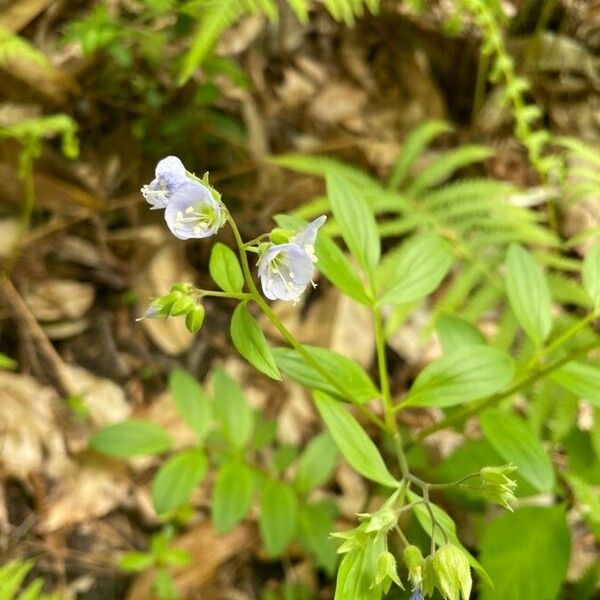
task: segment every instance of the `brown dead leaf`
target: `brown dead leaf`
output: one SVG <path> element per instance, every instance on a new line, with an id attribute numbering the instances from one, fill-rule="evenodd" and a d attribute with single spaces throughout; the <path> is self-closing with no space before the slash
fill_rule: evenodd
<path id="1" fill-rule="evenodd" d="M 367 96 L 364 91 L 346 82 L 332 82 L 323 89 L 314 99 L 309 111 L 310 115 L 315 119 L 325 124 L 330 125 L 341 124 L 354 118 L 360 116 L 362 111 L 367 103 Z"/>
<path id="2" fill-rule="evenodd" d="M 29 474 L 42 472 L 51 475 L 61 471 L 67 459 L 66 450 L 57 416 L 58 400 L 56 393 L 52 388 L 40 385 L 35 379 L 26 375 L 0 371 L 0 444 L 0 461 L 5 472 L 25 480 Z"/>
<path id="3" fill-rule="evenodd" d="M 88 521 L 105 515 L 123 502 L 127 495 L 130 484 L 130 479 L 123 464 L 114 461 L 110 461 L 94 456 L 85 456 L 76 462 L 68 462 L 60 476 L 59 491 L 57 497 L 50 501 L 47 511 L 40 523 L 39 529 L 43 532 L 48 532 Z"/>
<path id="4" fill-rule="evenodd" d="M 177 590 L 185 597 L 190 597 L 194 593 L 200 594 L 203 587 L 209 583 L 221 565 L 236 555 L 247 550 L 254 542 L 256 535 L 254 528 L 244 522 L 224 535 L 217 535 L 209 522 L 202 522 L 179 538 L 174 545 L 189 552 L 192 556 L 192 560 L 189 566 L 174 571 L 174 579 Z M 150 600 L 154 598 L 152 591 L 152 584 L 155 575 L 154 571 L 149 571 L 140 575 L 134 582 L 127 596 L 127 600 Z"/>
<path id="5" fill-rule="evenodd" d="M 6 257 L 12 250 L 18 238 L 19 225 L 17 219 L 7 218 L 0 220 L 0 258 Z"/>
<path id="6" fill-rule="evenodd" d="M 92 305 L 95 295 L 95 288 L 91 284 L 65 279 L 51 278 L 43 280 L 34 281 L 23 292 L 23 297 L 26 303 L 38 321 L 55 321 L 71 319 L 77 319 L 83 316 Z"/>
<path id="7" fill-rule="evenodd" d="M 364 507 L 367 499 L 367 485 L 360 475 L 345 463 L 341 463 L 336 472 L 336 479 L 340 487 L 342 492 L 338 500 L 338 507 L 342 515 L 350 519 L 355 519 L 357 513 L 363 512 Z"/>
<path id="8" fill-rule="evenodd" d="M 109 379 L 99 377 L 80 367 L 72 365 L 66 365 L 76 387 L 77 391 L 81 396 L 88 410 L 93 424 L 100 427 L 127 419 L 131 412 L 131 408 L 126 400 L 123 388 Z"/>
<path id="9" fill-rule="evenodd" d="M 178 244 L 169 244 L 159 248 L 154 252 L 147 269 L 141 269 L 141 274 L 135 284 L 135 289 L 142 303 L 140 314 L 144 313 L 146 305 L 151 299 L 168 293 L 172 285 L 180 281 L 193 281 L 194 275 L 192 270 L 184 255 L 182 245 Z M 184 320 L 180 318 L 158 319 L 145 319 L 140 322 L 154 343 L 165 353 L 172 356 L 180 354 L 190 348 L 194 339 L 194 335 L 189 333 L 185 326 Z"/>

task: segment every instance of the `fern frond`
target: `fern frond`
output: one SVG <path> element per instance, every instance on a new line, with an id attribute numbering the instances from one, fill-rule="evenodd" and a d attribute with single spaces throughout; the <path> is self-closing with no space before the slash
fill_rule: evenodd
<path id="1" fill-rule="evenodd" d="M 9 30 L 0 26 L 0 66 L 4 66 L 10 61 L 25 61 L 35 63 L 41 66 L 49 66 L 49 62 L 45 55 L 25 39 L 15 34 Z"/>
<path id="2" fill-rule="evenodd" d="M 0 566 L 0 600 L 59 600 L 58 595 L 52 594 L 44 594 L 42 590 L 44 583 L 42 579 L 36 579 L 24 590 L 20 592 L 21 587 L 24 580 L 33 567 L 33 561 L 29 560 L 24 561 L 14 560 Z"/>
<path id="3" fill-rule="evenodd" d="M 198 26 L 191 45 L 183 60 L 178 79 L 179 85 L 183 85 L 208 55 L 223 32 L 246 15 L 257 14 L 263 14 L 274 22 L 278 17 L 278 8 L 276 0 L 203 0 L 195 2 L 194 6 L 200 4 L 201 8 L 197 15 Z M 356 19 L 362 16 L 366 9 L 373 13 L 377 13 L 381 0 L 323 0 L 324 6 L 335 20 L 344 22 L 348 25 L 353 25 Z M 307 0 L 287 0 L 291 8 L 301 22 L 305 23 L 308 18 L 309 5 Z"/>
<path id="4" fill-rule="evenodd" d="M 388 189 L 397 189 L 404 183 L 415 160 L 420 156 L 431 141 L 441 134 L 452 130 L 452 125 L 443 121 L 427 121 L 414 129 L 407 137 L 403 144 L 401 149 L 396 158 L 387 185 Z"/>
<path id="5" fill-rule="evenodd" d="M 476 145 L 466 145 L 444 153 L 424 169 L 406 189 L 407 194 L 416 197 L 421 195 L 427 190 L 445 181 L 458 170 L 472 164 L 483 161 L 493 155 L 493 151 L 489 147 Z"/>
<path id="6" fill-rule="evenodd" d="M 22 120 L 8 126 L 0 127 L 0 138 L 5 137 L 16 139 L 25 145 L 33 141 L 37 141 L 58 136 L 62 137 L 62 150 L 66 156 L 73 158 L 78 155 L 77 124 L 71 117 L 65 114 L 60 113 L 53 115 L 45 116 Z"/>

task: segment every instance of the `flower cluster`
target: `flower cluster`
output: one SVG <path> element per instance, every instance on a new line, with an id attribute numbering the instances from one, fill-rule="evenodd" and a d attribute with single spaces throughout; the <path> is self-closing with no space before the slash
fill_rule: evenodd
<path id="1" fill-rule="evenodd" d="M 215 234 L 224 223 L 226 215 L 223 207 L 207 185 L 189 176 L 183 164 L 177 157 L 169 156 L 159 162 L 156 168 L 154 180 L 149 184 L 142 187 L 141 192 L 152 209 L 165 209 L 164 217 L 167 225 L 173 234 L 180 239 L 204 238 Z"/>
<path id="2" fill-rule="evenodd" d="M 205 179 L 200 181 L 187 172 L 179 157 L 169 156 L 159 162 L 156 168 L 155 177 L 149 184 L 142 187 L 141 192 L 152 209 L 164 209 L 165 220 L 172 233 L 179 239 L 205 238 L 217 233 L 226 220 L 227 213 L 218 196 Z M 277 230 L 271 234 L 271 241 L 257 246 L 252 250 L 259 254 L 258 273 L 264 295 L 269 299 L 296 302 L 312 280 L 316 261 L 315 244 L 318 230 L 324 223 L 327 217 L 321 216 L 295 232 Z"/>

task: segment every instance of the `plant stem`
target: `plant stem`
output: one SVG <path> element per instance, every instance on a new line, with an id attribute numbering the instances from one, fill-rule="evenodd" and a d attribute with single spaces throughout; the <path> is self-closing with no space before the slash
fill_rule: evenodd
<path id="1" fill-rule="evenodd" d="M 373 305 L 372 310 L 374 319 L 376 348 L 379 377 L 386 425 L 389 434 L 394 437 L 397 431 L 397 425 L 395 420 L 393 406 L 391 398 L 390 386 L 385 353 L 385 340 L 382 317 L 380 309 L 378 305 Z"/>
<path id="2" fill-rule="evenodd" d="M 550 343 L 547 347 L 543 348 L 536 352 L 527 365 L 527 370 L 528 370 L 538 363 L 541 358 L 551 353 L 566 342 L 587 325 L 596 318 L 600 316 L 600 308 L 588 314 L 582 319 L 580 320 Z"/>
<path id="3" fill-rule="evenodd" d="M 240 293 L 224 292 L 209 290 L 198 290 L 198 294 L 202 297 L 209 297 L 228 298 L 242 300 L 248 300 L 252 299 L 252 294 L 243 292 Z"/>
<path id="4" fill-rule="evenodd" d="M 331 375 L 319 362 L 315 360 L 305 348 L 285 326 L 264 299 L 258 290 L 253 280 L 246 254 L 246 249 L 237 226 L 232 218 L 228 216 L 228 221 L 233 232 L 239 251 L 243 274 L 252 299 L 272 323 L 285 340 L 291 346 L 321 375 L 338 390 L 348 401 L 352 402 L 353 396 L 351 392 Z M 382 430 L 387 430 L 386 424 L 378 417 L 364 406 L 353 402 L 353 403 L 362 414 Z"/>
<path id="5" fill-rule="evenodd" d="M 412 441 L 407 444 L 407 448 L 421 441 L 434 432 L 441 430 L 460 422 L 471 416 L 476 414 L 498 403 L 502 400 L 516 393 L 522 389 L 531 385 L 543 377 L 551 373 L 580 355 L 584 354 L 593 349 L 599 347 L 600 343 L 596 341 L 573 351 L 562 358 L 532 373 L 528 376 L 519 381 L 505 391 L 493 394 L 458 411 L 452 415 L 445 418 L 433 425 L 421 431 Z"/>

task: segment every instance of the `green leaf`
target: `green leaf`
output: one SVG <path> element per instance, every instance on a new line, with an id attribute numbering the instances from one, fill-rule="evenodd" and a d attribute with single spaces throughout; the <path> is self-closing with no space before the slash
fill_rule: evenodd
<path id="1" fill-rule="evenodd" d="M 212 410 L 210 401 L 204 390 L 197 380 L 184 370 L 180 369 L 176 369 L 171 372 L 169 380 L 169 388 L 180 416 L 195 433 L 199 441 L 203 441 L 211 426 L 212 414 Z"/>
<path id="2" fill-rule="evenodd" d="M 261 496 L 259 526 L 267 554 L 272 557 L 281 555 L 291 542 L 295 535 L 297 530 L 298 505 L 296 497 L 293 491 L 288 485 L 276 480 L 268 479 L 263 487 Z"/>
<path id="3" fill-rule="evenodd" d="M 456 348 L 454 352 L 435 361 L 423 369 L 414 382 L 403 405 L 410 406 L 429 406 L 444 407 L 467 403 L 502 390 L 512 379 L 514 372 L 514 364 L 510 357 L 498 349 L 485 346 L 476 345 Z"/>
<path id="4" fill-rule="evenodd" d="M 216 531 L 221 534 L 229 530 L 241 520 L 247 513 L 250 507 L 257 484 L 257 479 L 253 470 L 245 463 L 235 459 L 221 465 L 217 473 L 215 485 L 213 489 L 212 508 L 212 521 Z"/>
<path id="5" fill-rule="evenodd" d="M 230 332 L 233 343 L 240 354 L 251 364 L 261 372 L 276 380 L 281 380 L 281 376 L 278 369 L 264 334 L 247 308 L 246 303 L 239 303 L 232 316 Z"/>
<path id="6" fill-rule="evenodd" d="M 386 255 L 376 273 L 376 285 L 381 304 L 407 304 L 421 300 L 436 289 L 446 275 L 452 264 L 453 257 L 448 244 L 440 237 L 431 233 L 414 237 Z"/>
<path id="7" fill-rule="evenodd" d="M 119 560 L 119 568 L 124 571 L 129 572 L 138 572 L 150 568 L 154 563 L 154 556 L 145 552 L 134 551 L 123 554 Z"/>
<path id="8" fill-rule="evenodd" d="M 355 268 L 335 242 L 325 235 L 320 234 L 317 239 L 315 247 L 315 252 L 318 259 L 317 266 L 319 271 L 337 288 L 342 292 L 360 303 L 367 305 L 371 305 L 371 300 L 364 290 L 364 286 L 357 273 Z"/>
<path id="9" fill-rule="evenodd" d="M 596 243 L 593 247 L 588 250 L 584 258 L 582 266 L 582 274 L 583 284 L 586 291 L 596 309 L 600 309 L 600 243 Z"/>
<path id="10" fill-rule="evenodd" d="M 221 426 L 224 435 L 234 447 L 241 448 L 248 442 L 252 433 L 254 422 L 254 415 L 251 408 L 236 381 L 221 369 L 217 369 L 214 374 L 213 383 L 215 415 Z"/>
<path id="11" fill-rule="evenodd" d="M 338 398 L 355 403 L 364 403 L 379 396 L 379 392 L 369 377 L 359 365 L 350 359 L 328 349 L 313 346 L 303 345 L 304 348 L 318 364 L 322 366 L 330 376 L 350 397 L 345 397 L 339 388 L 328 380 L 310 364 L 306 360 L 299 352 L 294 349 L 279 347 L 273 349 L 273 354 L 277 365 L 286 375 L 310 389 L 318 389 Z"/>
<path id="12" fill-rule="evenodd" d="M 367 478 L 389 487 L 398 487 L 398 483 L 388 470 L 376 446 L 353 416 L 348 412 L 347 407 L 334 399 L 316 390 L 313 395 L 318 410 L 341 453 L 356 471 Z"/>
<path id="13" fill-rule="evenodd" d="M 0 353 L 0 369 L 9 370 L 16 370 L 18 366 L 17 361 L 2 353 Z"/>
<path id="14" fill-rule="evenodd" d="M 457 348 L 464 346 L 485 346 L 486 342 L 484 337 L 477 327 L 463 319 L 457 316 L 450 314 L 441 314 L 436 321 L 436 328 L 445 354 L 449 354 Z"/>
<path id="15" fill-rule="evenodd" d="M 331 435 L 326 432 L 323 432 L 312 438 L 308 445 L 302 454 L 298 462 L 298 468 L 295 480 L 296 487 L 301 493 L 305 493 L 316 487 L 326 482 L 330 477 L 336 464 L 338 455 L 335 443 Z"/>
<path id="16" fill-rule="evenodd" d="M 236 254 L 227 246 L 217 241 L 212 250 L 209 263 L 209 271 L 212 278 L 221 289 L 227 292 L 238 293 L 243 290 L 244 280 L 243 273 Z"/>
<path id="17" fill-rule="evenodd" d="M 507 252 L 506 269 L 506 289 L 511 307 L 519 323 L 528 336 L 539 347 L 550 333 L 552 327 L 551 310 L 551 297 L 547 281 L 542 270 L 535 260 L 531 253 L 516 244 L 512 244 Z"/>
<path id="18" fill-rule="evenodd" d="M 327 174 L 326 179 L 328 197 L 332 211 L 342 231 L 342 235 L 352 254 L 362 266 L 367 274 L 373 273 L 378 263 L 380 256 L 380 243 L 375 218 L 367 203 L 360 197 L 356 188 L 345 179 L 333 174 Z"/>
<path id="19" fill-rule="evenodd" d="M 580 398 L 585 399 L 596 406 L 600 407 L 600 367 L 589 363 L 574 361 L 567 363 L 552 373 L 550 377 L 553 381 L 568 391 L 571 392 Z"/>
<path id="20" fill-rule="evenodd" d="M 569 559 L 571 543 L 563 506 L 554 507 L 530 507 L 518 509 L 513 513 L 504 513 L 486 528 L 481 545 L 481 561 L 494 583 L 494 587 L 481 589 L 481 600 L 549 600 L 558 598 L 562 584 L 566 576 Z"/>
<path id="21" fill-rule="evenodd" d="M 177 509 L 188 501 L 194 490 L 205 476 L 208 464 L 204 451 L 200 449 L 192 449 L 178 453 L 166 462 L 159 470 L 153 482 L 152 489 L 152 498 L 156 512 L 160 514 Z"/>
<path id="22" fill-rule="evenodd" d="M 172 444 L 172 440 L 169 434 L 160 426 L 154 423 L 146 421 L 132 419 L 105 427 L 94 434 L 90 440 L 90 447 L 97 451 L 107 455 L 126 458 L 137 455 L 150 455 L 162 453 L 170 448 Z"/>
<path id="23" fill-rule="evenodd" d="M 298 518 L 298 534 L 299 540 L 303 547 L 314 556 L 319 566 L 323 567 L 330 576 L 334 575 L 337 562 L 337 544 L 330 535 L 334 528 L 335 506 L 325 500 L 321 502 L 301 505 Z"/>
<path id="24" fill-rule="evenodd" d="M 440 121 L 429 121 L 420 125 L 410 132 L 406 139 L 403 142 L 402 148 L 396 158 L 388 183 L 388 187 L 392 189 L 398 189 L 405 181 L 409 173 L 411 167 L 419 156 L 433 139 L 441 134 L 453 130 L 450 124 Z"/>
<path id="25" fill-rule="evenodd" d="M 512 414 L 495 409 L 489 409 L 480 415 L 480 423 L 486 438 L 499 455 L 506 461 L 514 464 L 517 468 L 519 474 L 541 492 L 550 492 L 554 485 L 554 472 L 551 461 L 541 443 L 534 433 L 523 420 Z"/>

